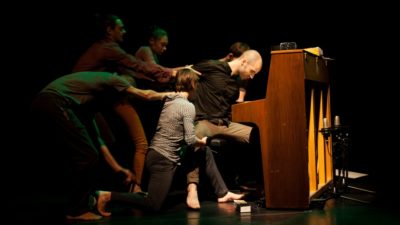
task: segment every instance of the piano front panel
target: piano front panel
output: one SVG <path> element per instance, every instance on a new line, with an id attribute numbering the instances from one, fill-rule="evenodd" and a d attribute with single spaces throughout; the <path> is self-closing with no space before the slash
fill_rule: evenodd
<path id="1" fill-rule="evenodd" d="M 300 50 L 290 50 L 286 51 L 272 51 L 266 98 L 259 100 L 232 105 L 232 120 L 238 122 L 250 122 L 255 124 L 259 127 L 262 156 L 265 195 L 267 208 L 308 208 L 311 196 L 327 185 L 332 179 L 328 172 L 332 170 L 327 153 L 327 146 L 318 146 L 321 115 L 326 118 L 330 113 L 330 104 L 329 100 L 326 65 L 321 57 L 315 56 Z M 314 93 L 319 95 L 313 97 Z"/>

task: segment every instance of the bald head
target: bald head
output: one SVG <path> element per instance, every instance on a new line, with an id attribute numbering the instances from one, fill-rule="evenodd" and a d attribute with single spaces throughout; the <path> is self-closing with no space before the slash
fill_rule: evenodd
<path id="1" fill-rule="evenodd" d="M 259 52 L 255 50 L 251 49 L 244 52 L 243 53 L 240 58 L 242 58 L 246 59 L 249 64 L 254 67 L 256 73 L 260 72 L 260 71 L 262 67 L 262 58 Z"/>
<path id="2" fill-rule="evenodd" d="M 255 75 L 261 71 L 262 67 L 262 58 L 260 54 L 255 50 L 251 50 L 244 51 L 243 53 L 240 57 L 233 60 L 229 62 L 228 63 L 232 71 L 231 75 L 234 76 L 239 75 L 241 79 L 242 80 L 253 79 Z"/>

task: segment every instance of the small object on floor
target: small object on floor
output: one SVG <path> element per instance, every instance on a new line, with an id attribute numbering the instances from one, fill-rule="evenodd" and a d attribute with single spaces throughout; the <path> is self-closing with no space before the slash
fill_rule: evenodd
<path id="1" fill-rule="evenodd" d="M 237 211 L 241 212 L 239 213 L 251 212 L 251 207 L 248 202 L 247 202 L 244 200 L 234 200 L 234 203 Z"/>

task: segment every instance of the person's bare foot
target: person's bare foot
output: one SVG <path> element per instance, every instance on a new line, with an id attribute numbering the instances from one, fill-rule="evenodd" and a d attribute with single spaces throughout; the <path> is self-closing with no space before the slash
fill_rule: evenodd
<path id="1" fill-rule="evenodd" d="M 111 216 L 111 212 L 107 212 L 106 210 L 106 206 L 107 204 L 110 200 L 111 196 L 111 192 L 105 191 L 98 191 L 97 194 L 98 194 L 97 205 L 97 209 L 99 213 L 103 216 Z"/>
<path id="2" fill-rule="evenodd" d="M 65 217 L 69 220 L 84 220 L 88 221 L 93 220 L 99 220 L 103 217 L 101 216 L 91 212 L 87 212 L 80 215 L 76 216 L 65 215 L 67 216 Z"/>
<path id="3" fill-rule="evenodd" d="M 192 209 L 200 209 L 200 205 L 197 192 L 197 185 L 193 183 L 191 183 L 188 185 L 187 192 L 188 190 L 187 198 L 186 202 L 188 207 Z"/>
<path id="4" fill-rule="evenodd" d="M 230 192 L 229 191 L 226 195 L 220 198 L 218 198 L 218 202 L 220 203 L 236 200 L 240 199 L 244 197 L 244 194 L 237 194 Z"/>

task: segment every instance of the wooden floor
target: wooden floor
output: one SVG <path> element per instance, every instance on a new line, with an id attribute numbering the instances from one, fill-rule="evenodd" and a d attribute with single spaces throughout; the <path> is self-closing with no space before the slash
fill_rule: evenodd
<path id="1" fill-rule="evenodd" d="M 63 200 L 54 196 L 36 195 L 28 190 L 15 196 L 6 202 L 6 209 L 10 210 L 7 214 L 9 224 L 74 224 L 119 225 L 136 224 L 145 225 L 149 224 L 166 225 L 223 225 L 230 224 L 234 225 L 255 224 L 286 224 L 309 225 L 339 225 L 348 224 L 373 225 L 377 224 L 400 225 L 400 208 L 376 203 L 375 194 L 364 190 L 374 191 L 372 186 L 368 183 L 368 176 L 349 181 L 349 186 L 335 195 L 330 192 L 325 193 L 320 199 L 313 200 L 310 208 L 305 210 L 288 210 L 268 209 L 259 206 L 260 200 L 250 201 L 251 213 L 241 213 L 237 211 L 233 203 L 217 203 L 209 199 L 202 200 L 200 210 L 196 211 L 187 209 L 183 199 L 160 213 L 151 214 L 136 210 L 118 207 L 113 208 L 113 216 L 96 221 L 65 221 L 62 206 Z M 354 189 L 350 187 L 357 187 L 362 189 Z"/>

